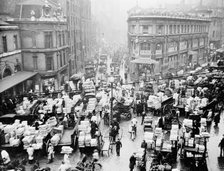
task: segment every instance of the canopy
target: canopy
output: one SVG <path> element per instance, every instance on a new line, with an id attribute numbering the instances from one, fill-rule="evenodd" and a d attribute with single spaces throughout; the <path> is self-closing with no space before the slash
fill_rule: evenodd
<path id="1" fill-rule="evenodd" d="M 0 93 L 1 93 L 10 88 L 30 78 L 36 75 L 38 73 L 36 72 L 29 72 L 25 71 L 21 71 L 19 72 L 18 72 L 11 76 L 6 77 L 1 80 L 0 81 Z"/>
<path id="2" fill-rule="evenodd" d="M 136 59 L 131 61 L 131 63 L 142 64 L 157 64 L 159 63 L 155 60 L 153 60 L 149 58 L 138 58 Z"/>
<path id="3" fill-rule="evenodd" d="M 78 73 L 73 75 L 69 78 L 75 81 L 79 80 L 85 75 L 82 73 Z"/>

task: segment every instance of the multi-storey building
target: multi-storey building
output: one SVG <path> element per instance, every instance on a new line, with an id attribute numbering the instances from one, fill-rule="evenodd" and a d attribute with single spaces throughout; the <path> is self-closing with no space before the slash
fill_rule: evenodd
<path id="1" fill-rule="evenodd" d="M 53 1 L 37 1 L 28 0 L 24 1 L 17 2 L 16 9 L 14 15 L 14 19 L 10 22 L 19 26 L 21 37 L 21 45 L 23 66 L 24 70 L 29 71 L 34 71 L 39 73 L 39 77 L 35 85 L 35 89 L 39 91 L 44 91 L 49 88 L 56 90 L 60 89 L 68 80 L 68 58 L 69 60 L 68 51 L 68 38 L 67 23 L 66 19 L 63 14 L 62 7 Z"/>
<path id="2" fill-rule="evenodd" d="M 70 76 L 74 74 L 80 73 L 84 73 L 84 65 L 86 58 L 87 58 L 91 57 L 90 50 L 90 44 L 91 38 L 90 34 L 91 28 L 91 4 L 90 0 L 67 0 L 65 5 L 64 3 L 63 7 L 66 9 L 66 14 L 68 21 L 68 32 L 70 51 L 70 57 L 71 61 L 70 64 Z M 63 0 L 61 0 L 62 2 L 63 4 Z"/>
<path id="3" fill-rule="evenodd" d="M 14 7 L 15 1 L 12 0 L 6 1 L 1 0 L 0 3 L 1 3 L 0 8 L 0 41 L 0 99 L 3 98 L 10 98 L 16 95 L 20 95 L 22 93 L 26 90 L 29 90 L 34 82 L 34 76 L 38 73 L 32 72 L 28 72 L 23 70 L 23 62 L 21 50 L 20 35 L 19 27 L 15 25 L 11 24 L 8 23 L 7 20 L 10 19 L 11 14 L 14 12 L 15 6 Z"/>
<path id="4" fill-rule="evenodd" d="M 150 78 L 148 76 L 156 72 L 164 75 L 164 74 L 168 72 L 172 72 L 176 73 L 178 70 L 185 69 L 187 66 L 192 67 L 206 62 L 205 54 L 208 43 L 208 36 L 210 20 L 206 18 L 199 17 L 195 17 L 188 15 L 179 14 L 179 15 L 168 12 L 161 12 L 153 10 L 146 10 L 136 7 L 129 11 L 128 22 L 128 42 L 129 52 L 132 59 L 131 63 L 134 63 L 131 68 L 132 77 L 139 78 L 139 76 L 143 76 L 146 79 Z"/>

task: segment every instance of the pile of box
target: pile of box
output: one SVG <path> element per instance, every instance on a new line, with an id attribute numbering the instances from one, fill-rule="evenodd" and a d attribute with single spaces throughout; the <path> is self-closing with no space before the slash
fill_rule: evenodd
<path id="1" fill-rule="evenodd" d="M 78 125 L 79 134 L 78 141 L 79 147 L 91 146 L 91 140 L 90 129 L 91 131 L 90 122 L 87 120 L 83 120 L 85 121 L 81 121 L 80 124 L 81 125 Z"/>
<path id="2" fill-rule="evenodd" d="M 90 98 L 88 102 L 86 111 L 88 112 L 92 112 L 94 109 L 95 111 L 97 99 L 95 98 Z"/>
<path id="3" fill-rule="evenodd" d="M 94 92 L 95 92 L 95 87 L 92 81 L 85 81 L 83 84 L 84 91 L 87 93 Z"/>
<path id="4" fill-rule="evenodd" d="M 170 137 L 170 141 L 177 141 L 178 140 L 179 126 L 180 125 L 173 125 L 171 126 Z"/>
<path id="5" fill-rule="evenodd" d="M 152 149 L 153 148 L 155 144 L 154 143 L 154 133 L 152 132 L 144 132 L 144 139 L 147 144 L 147 148 Z"/>
<path id="6" fill-rule="evenodd" d="M 157 127 L 154 132 L 154 134 L 156 138 L 156 142 L 155 146 L 158 148 L 160 148 L 162 146 L 163 136 L 162 128 Z"/>

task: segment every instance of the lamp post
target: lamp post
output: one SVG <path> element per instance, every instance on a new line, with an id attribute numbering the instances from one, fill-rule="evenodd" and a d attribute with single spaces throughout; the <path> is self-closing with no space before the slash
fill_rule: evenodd
<path id="1" fill-rule="evenodd" d="M 111 125 L 113 117 L 113 88 L 114 78 L 112 75 L 109 79 L 109 81 L 111 84 L 111 100 L 110 98 L 111 105 L 110 116 L 109 125 Z"/>

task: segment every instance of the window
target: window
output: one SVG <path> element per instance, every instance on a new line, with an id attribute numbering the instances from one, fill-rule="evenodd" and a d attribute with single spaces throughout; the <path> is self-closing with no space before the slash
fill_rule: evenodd
<path id="1" fill-rule="evenodd" d="M 141 50 L 150 50 L 150 43 L 141 43 L 141 48 L 140 46 Z"/>
<path id="2" fill-rule="evenodd" d="M 180 33 L 180 25 L 178 25 L 177 28 L 177 33 Z"/>
<path id="3" fill-rule="evenodd" d="M 212 35 L 214 39 L 215 35 L 215 31 L 213 31 L 213 35 Z"/>
<path id="4" fill-rule="evenodd" d="M 142 33 L 144 34 L 148 34 L 148 26 L 147 25 L 143 25 L 142 28 L 143 28 Z"/>
<path id="5" fill-rule="evenodd" d="M 63 65 L 62 57 L 62 53 L 60 52 L 58 52 L 59 57 L 60 61 L 60 67 L 64 66 Z"/>
<path id="6" fill-rule="evenodd" d="M 6 36 L 2 36 L 3 50 L 3 52 L 7 52 L 8 51 L 7 44 L 7 37 Z"/>
<path id="7" fill-rule="evenodd" d="M 185 32 L 184 31 L 184 27 L 185 26 L 181 25 L 181 33 Z"/>
<path id="8" fill-rule="evenodd" d="M 172 34 L 172 25 L 170 25 L 169 28 L 169 34 Z"/>
<path id="9" fill-rule="evenodd" d="M 156 33 L 159 34 L 163 34 L 163 25 L 158 25 L 156 29 Z"/>
<path id="10" fill-rule="evenodd" d="M 62 33 L 62 40 L 63 38 L 62 42 L 63 40 L 63 45 L 65 45 L 65 32 Z"/>
<path id="11" fill-rule="evenodd" d="M 35 54 L 33 57 L 33 66 L 34 70 L 38 70 L 38 65 L 37 56 Z"/>
<path id="12" fill-rule="evenodd" d="M 53 59 L 53 55 L 51 54 L 46 54 L 46 70 L 48 71 L 49 70 L 53 70 L 54 68 Z"/>
<path id="13" fill-rule="evenodd" d="M 53 46 L 53 36 L 52 32 L 45 32 L 45 48 L 52 48 Z"/>
<path id="14" fill-rule="evenodd" d="M 14 47 L 17 51 L 18 47 L 18 40 L 17 35 L 15 35 L 13 37 L 14 43 Z"/>
<path id="15" fill-rule="evenodd" d="M 193 25 L 191 25 L 191 33 L 193 33 Z"/>
<path id="16" fill-rule="evenodd" d="M 187 29 L 187 33 L 191 32 L 190 31 L 190 26 L 188 24 Z"/>
<path id="17" fill-rule="evenodd" d="M 64 65 L 66 64 L 66 55 L 65 50 L 61 53 L 63 53 L 63 57 Z"/>
<path id="18" fill-rule="evenodd" d="M 156 51 L 161 50 L 162 50 L 162 46 L 159 42 L 157 45 L 156 43 Z"/>
<path id="19" fill-rule="evenodd" d="M 176 34 L 176 25 L 173 26 L 174 29 L 173 30 L 174 34 Z"/>
<path id="20" fill-rule="evenodd" d="M 137 26 L 133 25 L 131 27 L 131 31 L 129 32 L 133 33 L 136 33 L 135 28 Z"/>
<path id="21" fill-rule="evenodd" d="M 36 37 L 35 32 L 32 32 L 32 43 L 33 47 L 36 47 Z"/>

